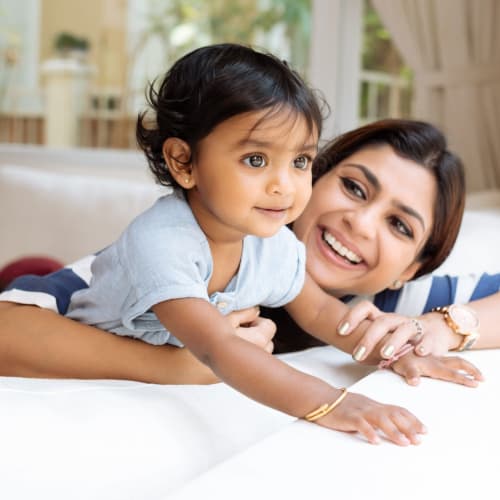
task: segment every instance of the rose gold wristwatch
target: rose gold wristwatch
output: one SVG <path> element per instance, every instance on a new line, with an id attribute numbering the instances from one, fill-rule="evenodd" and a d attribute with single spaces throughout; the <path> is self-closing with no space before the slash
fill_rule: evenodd
<path id="1" fill-rule="evenodd" d="M 453 349 L 453 351 L 463 351 L 472 347 L 479 337 L 479 328 L 480 324 L 479 319 L 475 311 L 467 306 L 455 304 L 449 306 L 432 308 L 432 312 L 438 312 L 442 314 L 445 321 L 449 328 L 455 333 L 462 336 L 461 342 L 457 348 Z"/>

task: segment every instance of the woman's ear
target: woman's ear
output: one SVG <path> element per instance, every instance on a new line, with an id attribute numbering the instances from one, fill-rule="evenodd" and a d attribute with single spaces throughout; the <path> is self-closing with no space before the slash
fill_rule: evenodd
<path id="1" fill-rule="evenodd" d="M 164 159 L 167 167 L 171 175 L 178 185 L 186 189 L 194 188 L 195 182 L 192 173 L 191 150 L 188 144 L 184 141 L 178 138 L 168 138 L 164 143 L 162 149 Z"/>
<path id="2" fill-rule="evenodd" d="M 397 279 L 387 288 L 393 289 L 397 289 L 401 288 L 406 282 L 412 279 L 414 275 L 418 272 L 422 264 L 421 262 L 416 261 L 409 265 L 406 270 L 402 272 L 398 279 Z"/>

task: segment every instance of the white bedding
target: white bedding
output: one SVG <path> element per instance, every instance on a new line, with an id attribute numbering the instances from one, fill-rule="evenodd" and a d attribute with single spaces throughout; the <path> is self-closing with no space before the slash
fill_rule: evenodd
<path id="1" fill-rule="evenodd" d="M 327 347 L 285 356 L 287 362 L 342 387 L 356 384 L 355 389 L 378 399 L 407 406 L 425 421 L 430 432 L 420 447 L 402 449 L 388 443 L 374 448 L 353 436 L 327 431 L 264 407 L 221 384 L 213 386 L 162 386 L 123 381 L 34 380 L 0 377 L 0 498 L 8 500 L 57 500 L 80 499 L 105 500 L 149 499 L 250 498 L 399 498 L 472 498 L 481 483 L 493 488 L 493 494 L 476 494 L 475 498 L 498 498 L 496 483 L 500 444 L 496 429 L 499 421 L 500 365 L 497 351 L 473 354 L 472 358 L 486 372 L 487 380 L 480 389 L 474 390 L 426 380 L 419 389 L 408 386 L 390 372 L 379 373 L 353 363 L 349 356 Z M 155 198 L 158 189 L 141 174 L 134 180 L 138 157 L 134 154 L 119 181 L 110 180 L 127 160 L 122 154 L 102 156 L 71 151 L 62 153 L 31 149 L 24 155 L 0 146 L 0 226 L 4 235 L 0 249 L 0 266 L 24 253 L 42 253 L 68 262 L 105 245 L 137 213 Z M 499 271 L 500 227 L 499 192 L 472 196 L 458 245 L 439 272 Z M 99 158 L 105 158 L 107 163 L 96 175 Z M 64 167 L 66 161 L 74 162 L 78 168 Z M 428 482 L 441 480 L 436 489 Z"/>

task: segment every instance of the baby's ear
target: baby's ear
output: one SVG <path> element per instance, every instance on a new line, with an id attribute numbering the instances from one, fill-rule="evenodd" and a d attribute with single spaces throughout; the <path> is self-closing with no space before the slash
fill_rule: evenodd
<path id="1" fill-rule="evenodd" d="M 194 188 L 194 180 L 192 175 L 191 150 L 188 144 L 184 141 L 178 138 L 168 138 L 164 143 L 162 148 L 164 160 L 171 175 L 177 183 L 179 185 L 186 189 Z"/>

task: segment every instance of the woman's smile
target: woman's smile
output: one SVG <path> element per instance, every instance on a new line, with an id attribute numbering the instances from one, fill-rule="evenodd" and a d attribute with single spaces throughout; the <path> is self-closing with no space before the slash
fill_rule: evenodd
<path id="1" fill-rule="evenodd" d="M 343 258 L 347 263 L 355 265 L 360 264 L 363 260 L 361 256 L 350 249 L 342 243 L 340 238 L 336 238 L 333 234 L 325 229 L 323 229 L 322 234 L 323 239 L 333 251 L 337 255 Z"/>

